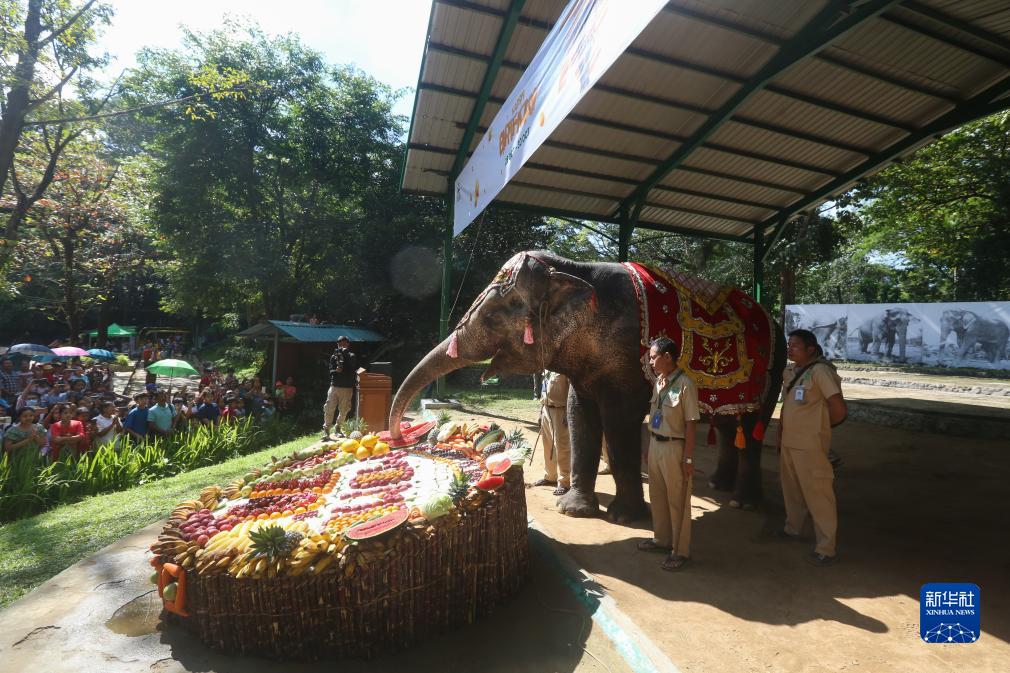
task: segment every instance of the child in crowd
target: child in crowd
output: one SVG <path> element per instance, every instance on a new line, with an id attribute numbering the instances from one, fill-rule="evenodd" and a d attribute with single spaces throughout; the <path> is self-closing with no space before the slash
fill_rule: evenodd
<path id="1" fill-rule="evenodd" d="M 50 424 L 50 456 L 53 462 L 58 461 L 61 456 L 72 455 L 75 451 L 79 451 L 79 448 L 86 439 L 86 431 L 82 423 L 75 418 L 76 409 L 69 405 L 62 405 L 59 421 Z"/>
<path id="2" fill-rule="evenodd" d="M 77 445 L 77 456 L 79 457 L 89 452 L 92 445 L 94 433 L 94 428 L 93 415 L 90 409 L 84 406 L 76 408 L 76 420 L 81 423 L 85 431 L 85 436 Z"/>
<path id="3" fill-rule="evenodd" d="M 145 439 L 148 431 L 148 397 L 147 393 L 139 393 L 133 398 L 136 404 L 128 413 L 122 424 L 123 428 L 130 437 L 136 441 L 141 442 Z"/>
<path id="4" fill-rule="evenodd" d="M 16 451 L 27 451 L 40 452 L 46 444 L 46 432 L 44 428 L 36 423 L 36 410 L 31 407 L 25 407 L 18 413 L 18 423 L 5 430 L 3 442 L 3 449 L 7 454 Z"/>
<path id="5" fill-rule="evenodd" d="M 119 435 L 123 430 L 122 424 L 115 407 L 114 403 L 110 401 L 101 402 L 100 409 L 100 413 L 94 420 L 94 432 L 93 445 L 96 450 L 104 446 L 109 445 L 115 447 Z"/>

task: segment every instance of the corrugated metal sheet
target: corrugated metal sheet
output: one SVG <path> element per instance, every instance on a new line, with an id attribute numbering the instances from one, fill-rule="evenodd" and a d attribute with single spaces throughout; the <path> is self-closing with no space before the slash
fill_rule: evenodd
<path id="1" fill-rule="evenodd" d="M 766 87 L 751 94 L 723 124 L 648 193 L 640 222 L 734 236 L 748 233 L 753 223 L 771 221 L 777 213 L 836 180 L 971 97 L 1010 76 L 1010 3 L 996 0 L 908 0 L 842 36 L 818 56 L 809 57 L 776 75 Z M 677 0 L 670 2 L 584 98 L 498 199 L 503 201 L 612 219 L 621 200 L 626 199 L 754 74 L 827 5 L 825 0 Z M 403 181 L 404 190 L 445 194 L 448 176 L 510 4 L 509 0 L 475 0 L 436 6 L 429 42 L 448 46 L 427 50 Z M 565 6 L 567 0 L 528 0 L 504 55 L 510 64 L 499 69 L 477 129 L 486 129 Z M 957 20 L 994 34 L 991 39 L 958 27 Z M 943 12 L 952 19 L 938 22 L 933 11 Z"/>
<path id="2" fill-rule="evenodd" d="M 383 336 L 371 330 L 344 325 L 312 325 L 308 323 L 270 320 L 269 321 L 255 325 L 239 333 L 237 336 L 251 338 L 272 338 L 279 333 L 281 340 L 318 343 L 336 343 L 339 337 L 344 336 L 348 337 L 351 342 L 380 342 L 386 340 Z"/>

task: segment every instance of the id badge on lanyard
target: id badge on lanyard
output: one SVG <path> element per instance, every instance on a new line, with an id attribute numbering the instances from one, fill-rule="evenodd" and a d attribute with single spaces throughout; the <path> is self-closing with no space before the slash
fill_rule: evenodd
<path id="1" fill-rule="evenodd" d="M 805 390 L 802 385 L 798 386 L 794 389 L 794 399 L 797 403 L 804 404 L 805 402 Z"/>
<path id="2" fill-rule="evenodd" d="M 680 372 L 673 380 L 672 379 L 669 383 L 658 396 L 658 405 L 653 412 L 650 419 L 650 428 L 653 430 L 657 430 L 661 427 L 662 419 L 662 408 L 663 400 L 673 385 L 680 377 Z"/>

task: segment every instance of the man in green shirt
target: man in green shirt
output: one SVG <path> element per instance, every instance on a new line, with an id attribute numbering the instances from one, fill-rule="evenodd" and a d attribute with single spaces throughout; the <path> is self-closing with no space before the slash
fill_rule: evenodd
<path id="1" fill-rule="evenodd" d="M 175 411 L 173 407 L 169 405 L 167 395 L 165 391 L 158 391 L 155 396 L 156 404 L 148 410 L 148 415 L 149 431 L 156 436 L 166 436 L 172 434 Z"/>

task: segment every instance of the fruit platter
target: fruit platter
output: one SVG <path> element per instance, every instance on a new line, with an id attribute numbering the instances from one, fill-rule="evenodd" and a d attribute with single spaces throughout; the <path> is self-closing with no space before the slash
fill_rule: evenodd
<path id="1" fill-rule="evenodd" d="M 431 422 L 404 427 L 404 434 L 418 440 L 407 448 L 391 448 L 381 436 L 354 434 L 279 458 L 222 486 L 207 486 L 197 498 L 178 504 L 151 548 L 152 581 L 157 585 L 166 620 L 195 632 L 203 642 L 225 652 L 311 660 L 323 656 L 366 656 L 409 644 L 435 631 L 475 620 L 520 588 L 528 567 L 527 524 L 522 468 L 531 453 L 519 430 L 508 434 L 500 427 Z"/>

